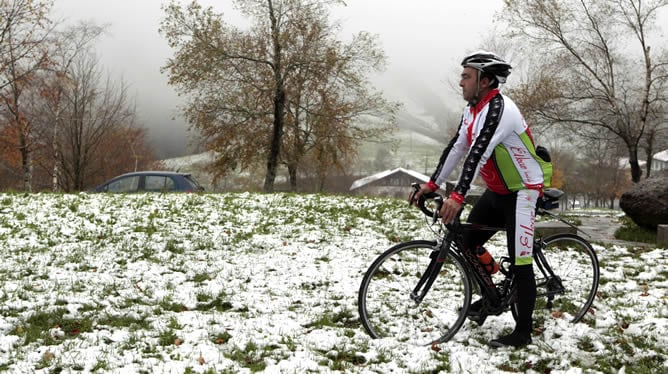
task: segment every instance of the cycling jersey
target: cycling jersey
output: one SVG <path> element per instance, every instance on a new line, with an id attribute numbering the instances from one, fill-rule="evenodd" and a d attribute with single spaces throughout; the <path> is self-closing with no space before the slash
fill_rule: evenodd
<path id="1" fill-rule="evenodd" d="M 476 176 L 480 175 L 489 189 L 494 192 L 503 195 L 523 189 L 542 191 L 543 187 L 549 187 L 552 171 L 551 164 L 537 156 L 531 133 L 515 103 L 509 98 L 500 93 L 498 89 L 494 89 L 474 106 L 468 105 L 465 109 L 456 135 L 444 150 L 437 167 L 431 178 L 431 184 L 441 185 L 452 172 L 460 160 L 466 156 L 461 175 L 450 197 L 462 203 Z"/>

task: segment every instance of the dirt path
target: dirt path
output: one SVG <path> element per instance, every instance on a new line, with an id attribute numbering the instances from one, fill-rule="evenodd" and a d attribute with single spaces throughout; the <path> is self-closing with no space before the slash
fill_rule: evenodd
<path id="1" fill-rule="evenodd" d="M 648 246 L 651 244 L 645 243 L 629 242 L 616 239 L 614 236 L 616 230 L 621 227 L 621 224 L 618 217 L 607 215 L 592 215 L 590 216 L 579 216 L 578 219 L 580 219 L 582 223 L 578 228 L 583 231 L 578 233 L 591 242 L 596 242 L 607 243 L 624 246 Z"/>
<path id="2" fill-rule="evenodd" d="M 614 235 L 615 232 L 621 225 L 617 217 L 605 216 L 582 216 L 578 217 L 583 223 L 578 227 L 587 234 L 591 236 L 590 240 L 594 241 L 599 240 L 604 241 L 615 240 Z"/>

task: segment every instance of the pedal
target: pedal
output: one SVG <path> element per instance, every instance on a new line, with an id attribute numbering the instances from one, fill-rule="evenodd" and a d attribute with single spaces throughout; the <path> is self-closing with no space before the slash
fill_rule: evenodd
<path id="1" fill-rule="evenodd" d="M 488 315 L 489 307 L 489 301 L 485 299 L 481 299 L 470 305 L 471 307 L 468 312 L 467 317 L 470 320 L 476 323 L 480 326 L 483 325 Z"/>
<path id="2" fill-rule="evenodd" d="M 512 264 L 512 263 L 509 257 L 503 256 L 502 256 L 499 261 L 499 268 L 502 274 L 508 278 L 510 275 L 510 268 Z"/>
<path id="3" fill-rule="evenodd" d="M 553 296 L 549 296 L 546 303 L 545 309 L 550 310 L 552 309 L 553 305 Z"/>
<path id="4" fill-rule="evenodd" d="M 472 321 L 479 325 L 477 326 L 482 326 L 484 323 L 487 317 L 487 315 L 485 314 L 478 314 L 476 315 L 468 315 L 467 318 Z"/>

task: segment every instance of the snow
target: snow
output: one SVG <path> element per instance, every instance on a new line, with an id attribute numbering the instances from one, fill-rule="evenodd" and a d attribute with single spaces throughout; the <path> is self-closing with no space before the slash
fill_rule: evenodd
<path id="1" fill-rule="evenodd" d="M 215 157 L 215 153 L 211 151 L 207 151 L 199 153 L 185 156 L 166 159 L 161 161 L 168 169 L 177 171 L 190 170 L 197 165 L 203 165 L 211 163 Z"/>
<path id="2" fill-rule="evenodd" d="M 351 191 L 387 177 L 387 176 L 392 175 L 398 173 L 403 173 L 415 178 L 420 181 L 425 182 L 429 181 L 429 177 L 421 173 L 411 170 L 403 168 L 397 168 L 393 169 L 389 169 L 354 181 L 350 188 Z"/>
<path id="3" fill-rule="evenodd" d="M 248 372 L 287 373 L 322 372 L 394 373 L 439 371 L 485 373 L 509 370 L 557 373 L 634 372 L 653 364 L 646 372 L 667 372 L 668 322 L 668 258 L 664 249 L 594 245 L 602 262 L 600 291 L 589 323 L 572 324 L 543 310 L 535 311 L 540 327 L 533 336 L 533 343 L 523 349 L 490 349 L 486 343 L 514 325 L 510 314 L 489 318 L 482 328 L 468 321 L 452 340 L 435 348 L 404 344 L 392 339 L 370 339 L 357 320 L 357 288 L 368 265 L 399 236 L 403 240 L 434 237 L 416 210 L 402 200 L 340 196 L 241 193 L 235 194 L 108 195 L 102 194 L 0 194 L 0 256 L 0 370 L 16 373 L 81 372 L 140 373 L 181 373 Z M 494 237 L 487 247 L 496 257 L 505 252 L 503 237 Z M 37 315 L 52 321 L 35 333 Z"/>
<path id="4" fill-rule="evenodd" d="M 620 169 L 629 169 L 630 167 L 630 162 L 628 157 L 623 157 L 625 158 L 619 158 L 618 161 L 618 165 Z M 638 164 L 640 167 L 644 167 L 647 163 L 647 162 L 642 160 L 638 160 Z"/>
<path id="5" fill-rule="evenodd" d="M 665 150 L 664 150 L 655 154 L 654 153 L 653 159 L 658 161 L 667 162 L 668 162 L 668 149 L 667 149 Z"/>

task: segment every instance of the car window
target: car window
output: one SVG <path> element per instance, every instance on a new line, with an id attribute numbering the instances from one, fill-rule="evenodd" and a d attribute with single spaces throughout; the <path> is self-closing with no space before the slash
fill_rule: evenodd
<path id="1" fill-rule="evenodd" d="M 185 175 L 184 178 L 190 186 L 191 187 L 193 191 L 202 191 L 205 189 L 190 175 Z"/>
<path id="2" fill-rule="evenodd" d="M 109 192 L 121 193 L 136 192 L 138 188 L 139 184 L 139 176 L 130 176 L 128 177 L 121 178 L 108 184 L 107 188 L 105 190 Z"/>
<path id="3" fill-rule="evenodd" d="M 160 192 L 161 191 L 172 191 L 176 190 L 176 184 L 172 178 L 167 176 L 146 176 L 145 181 L 145 190 L 148 191 Z"/>

